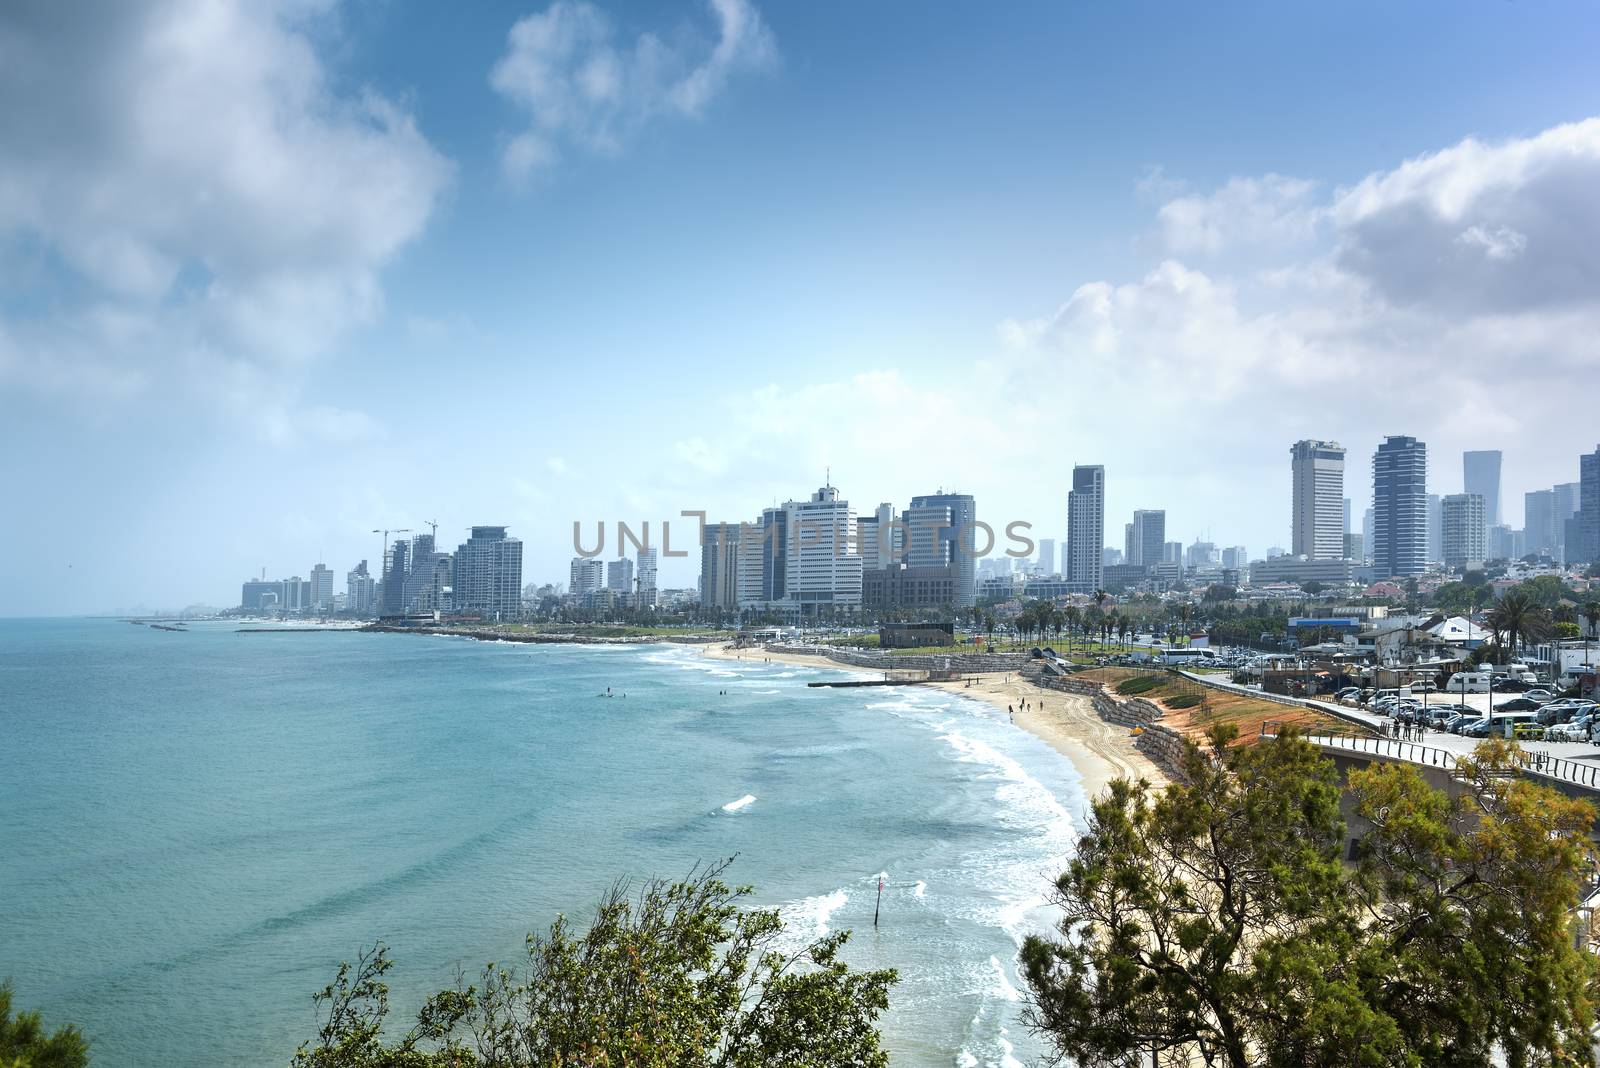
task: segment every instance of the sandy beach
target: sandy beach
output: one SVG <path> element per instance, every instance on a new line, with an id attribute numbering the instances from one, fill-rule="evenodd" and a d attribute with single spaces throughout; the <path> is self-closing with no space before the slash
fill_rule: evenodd
<path id="1" fill-rule="evenodd" d="M 938 682 L 929 684 L 956 694 L 987 702 L 1003 712 L 1009 708 L 1015 724 L 1040 738 L 1071 761 L 1082 777 L 1085 791 L 1092 799 L 1116 778 L 1142 778 L 1158 784 L 1168 780 L 1164 773 L 1133 745 L 1133 739 L 1126 728 L 1101 720 L 1093 711 L 1089 698 L 1044 689 L 1013 673 L 984 673 L 971 676 L 971 681 Z M 730 645 L 712 645 L 705 648 L 705 655 L 725 659 L 751 659 L 861 672 L 868 670 L 842 665 L 821 656 L 792 653 L 771 653 L 759 648 L 736 650 Z M 921 677 L 922 671 L 907 671 L 906 676 Z"/>

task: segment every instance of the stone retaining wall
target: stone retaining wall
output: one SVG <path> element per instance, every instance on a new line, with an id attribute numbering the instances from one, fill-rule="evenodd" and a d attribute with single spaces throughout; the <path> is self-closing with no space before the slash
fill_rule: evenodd
<path id="1" fill-rule="evenodd" d="M 966 654 L 920 654 L 890 655 L 859 650 L 829 647 L 784 645 L 775 643 L 766 645 L 767 651 L 778 653 L 798 653 L 823 656 L 832 661 L 849 666 L 874 670 L 948 670 L 977 673 L 1021 671 L 1030 658 L 1023 654 L 974 653 Z"/>

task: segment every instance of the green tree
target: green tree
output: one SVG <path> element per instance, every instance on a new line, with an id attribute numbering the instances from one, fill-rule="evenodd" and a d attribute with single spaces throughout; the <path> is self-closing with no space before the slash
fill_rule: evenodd
<path id="1" fill-rule="evenodd" d="M 887 1064 L 875 1023 L 886 1007 L 895 971 L 853 972 L 838 958 L 849 932 L 837 932 L 788 949 L 778 911 L 742 908 L 750 887 L 731 889 L 721 881 L 726 862 L 677 882 L 651 881 L 634 897 L 620 883 L 603 899 L 587 932 L 577 935 L 562 917 L 542 936 L 529 936 L 522 968 L 486 964 L 477 983 L 441 991 L 425 1003 L 409 1033 L 386 1045 L 381 1031 L 388 1009 L 385 976 L 392 963 L 381 945 L 339 970 L 334 982 L 315 996 L 321 1023 L 316 1039 L 301 1046 L 293 1068 L 445 1068 L 574 1065 L 747 1068 L 771 1064 L 881 1068 Z"/>
<path id="2" fill-rule="evenodd" d="M 9 980 L 0 984 L 0 1068 L 82 1068 L 89 1063 L 87 1041 L 74 1025 L 65 1025 L 50 1033 L 45 1032 L 40 1012 L 34 1011 L 12 1013 L 12 988 Z"/>
<path id="3" fill-rule="evenodd" d="M 1549 613 L 1523 588 L 1530 584 L 1525 583 L 1507 591 L 1491 611 L 1489 618 L 1490 627 L 1498 634 L 1504 635 L 1503 646 L 1510 656 L 1516 656 L 1520 641 L 1541 639 L 1550 633 Z"/>
<path id="4" fill-rule="evenodd" d="M 1588 836 L 1594 808 L 1509 774 L 1515 748 L 1502 741 L 1487 743 L 1459 771 L 1469 790 L 1456 801 L 1431 788 L 1413 767 L 1387 763 L 1349 776 L 1357 809 L 1369 825 L 1354 866 L 1342 862 L 1345 828 L 1335 767 L 1293 733 L 1250 747 L 1231 746 L 1232 730 L 1216 729 L 1206 750 L 1191 747 L 1183 766 L 1186 781 L 1159 792 L 1119 780 L 1094 805 L 1090 826 L 1069 869 L 1055 885 L 1064 939 L 1029 938 L 1022 951 L 1034 1022 L 1063 1055 L 1084 1066 L 1178 1064 L 1296 1066 L 1585 1064 L 1597 976 L 1593 955 L 1573 947 L 1570 915 L 1595 868 Z"/>

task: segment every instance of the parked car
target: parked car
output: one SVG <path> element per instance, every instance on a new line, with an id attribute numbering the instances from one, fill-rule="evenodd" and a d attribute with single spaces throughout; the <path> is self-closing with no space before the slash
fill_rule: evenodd
<path id="1" fill-rule="evenodd" d="M 1585 719 L 1551 726 L 1546 729 L 1545 740 L 1556 741 L 1589 741 L 1589 722 Z"/>
<path id="2" fill-rule="evenodd" d="M 1546 727 L 1536 722 L 1525 722 L 1515 724 L 1513 728 L 1513 737 L 1518 740 L 1542 740 L 1546 738 Z"/>
<path id="3" fill-rule="evenodd" d="M 1487 717 L 1481 717 L 1465 721 L 1452 733 L 1457 733 L 1464 737 L 1473 738 L 1482 738 L 1487 736 L 1489 721 Z"/>
<path id="4" fill-rule="evenodd" d="M 1524 697 L 1517 697 L 1494 706 L 1495 714 L 1506 713 L 1529 712 L 1535 711 L 1540 707 L 1540 703 Z"/>
<path id="5" fill-rule="evenodd" d="M 1543 704 L 1555 699 L 1554 695 L 1547 690 L 1538 688 L 1528 690 L 1523 693 L 1523 697 Z"/>

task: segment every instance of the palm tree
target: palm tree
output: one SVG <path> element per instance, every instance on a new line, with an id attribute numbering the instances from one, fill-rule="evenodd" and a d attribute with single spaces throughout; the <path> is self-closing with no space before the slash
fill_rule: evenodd
<path id="1" fill-rule="evenodd" d="M 1600 600 L 1590 600 L 1583 605 L 1582 616 L 1588 625 L 1585 631 L 1585 666 L 1590 666 L 1589 647 L 1590 640 L 1600 625 Z"/>
<path id="2" fill-rule="evenodd" d="M 1497 634 L 1504 633 L 1507 639 L 1503 648 L 1508 659 L 1514 658 L 1519 641 L 1537 638 L 1548 629 L 1548 614 L 1527 594 L 1520 589 L 1514 588 L 1505 593 L 1490 614 L 1490 626 Z"/>
<path id="3" fill-rule="evenodd" d="M 1081 611 L 1077 605 L 1068 605 L 1063 610 L 1062 615 L 1068 631 L 1069 657 L 1073 643 L 1073 634 L 1079 624 L 1081 616 Z"/>

